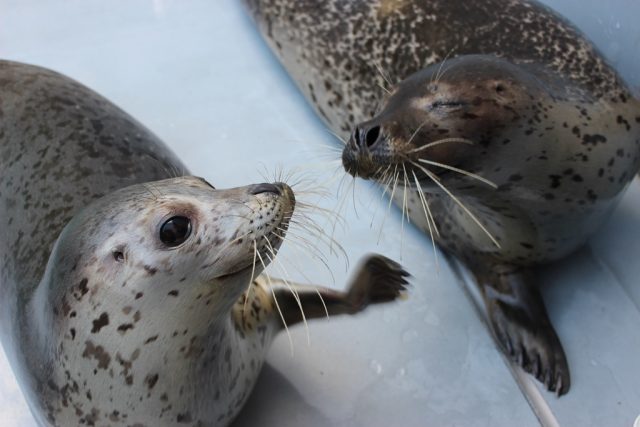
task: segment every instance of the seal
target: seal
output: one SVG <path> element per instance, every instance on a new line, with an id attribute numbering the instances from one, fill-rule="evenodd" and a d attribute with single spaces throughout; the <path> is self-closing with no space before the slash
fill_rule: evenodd
<path id="1" fill-rule="evenodd" d="M 549 319 L 535 277 L 536 266 L 561 259 L 585 243 L 608 216 L 639 168 L 640 104 L 622 80 L 578 29 L 547 7 L 530 0 L 419 1 L 403 0 L 332 1 L 244 0 L 249 11 L 266 40 L 324 122 L 346 141 L 342 160 L 347 173 L 381 183 L 417 226 L 431 235 L 442 249 L 463 262 L 473 273 L 482 293 L 493 333 L 505 354 L 552 390 L 562 395 L 570 389 L 570 374 L 565 354 Z"/>
<path id="2" fill-rule="evenodd" d="M 284 240 L 296 203 L 292 189 L 284 183 L 265 183 L 224 190 L 215 189 L 206 180 L 188 175 L 186 169 L 154 135 L 107 100 L 67 77 L 36 66 L 0 61 L 0 214 L 5 222 L 0 241 L 0 327 L 2 344 L 38 424 L 50 426 L 89 425 L 158 426 L 163 425 L 224 426 L 234 419 L 251 392 L 273 337 L 284 327 L 319 316 L 357 313 L 370 304 L 395 300 L 405 286 L 407 274 L 396 262 L 373 254 L 365 260 L 345 292 L 296 285 L 261 274 Z"/>

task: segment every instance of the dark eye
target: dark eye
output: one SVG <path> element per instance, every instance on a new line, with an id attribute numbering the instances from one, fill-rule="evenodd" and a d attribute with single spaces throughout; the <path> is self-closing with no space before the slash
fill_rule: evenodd
<path id="1" fill-rule="evenodd" d="M 465 106 L 466 104 L 465 102 L 457 101 L 446 101 L 442 100 L 444 101 L 436 101 L 432 103 L 431 108 L 431 109 L 450 108 L 457 108 Z"/>
<path id="2" fill-rule="evenodd" d="M 160 240 L 166 245 L 170 247 L 174 247 L 183 243 L 189 236 L 191 232 L 191 222 L 189 218 L 182 216 L 175 216 L 168 219 L 160 228 Z"/>

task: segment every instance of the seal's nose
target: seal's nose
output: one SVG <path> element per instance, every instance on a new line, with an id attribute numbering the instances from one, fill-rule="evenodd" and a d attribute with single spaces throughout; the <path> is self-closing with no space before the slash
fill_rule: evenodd
<path id="1" fill-rule="evenodd" d="M 255 195 L 266 193 L 271 193 L 275 194 L 279 196 L 282 194 L 282 190 L 280 186 L 269 183 L 262 183 L 260 184 L 253 185 L 249 191 L 250 194 Z"/>
<path id="2" fill-rule="evenodd" d="M 380 138 L 380 134 L 381 134 L 379 125 L 368 125 L 367 123 L 356 126 L 350 138 L 358 149 L 369 149 L 373 147 Z"/>

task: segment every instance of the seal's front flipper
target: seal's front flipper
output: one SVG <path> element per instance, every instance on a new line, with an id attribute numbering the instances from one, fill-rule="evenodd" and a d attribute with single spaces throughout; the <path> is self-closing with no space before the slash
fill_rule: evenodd
<path id="1" fill-rule="evenodd" d="M 316 318 L 342 314 L 354 314 L 363 310 L 370 304 L 389 302 L 397 299 L 406 288 L 409 275 L 398 263 L 380 255 L 369 255 L 360 265 L 345 293 L 327 288 L 304 285 L 291 285 L 287 286 L 281 281 L 277 282 L 282 285 L 275 292 L 274 309 L 280 308 L 285 322 L 288 326 L 303 321 L 303 311 L 306 319 Z"/>
<path id="2" fill-rule="evenodd" d="M 482 274 L 475 275 L 482 290 L 492 330 L 503 350 L 512 360 L 543 383 L 547 389 L 561 395 L 567 393 L 570 387 L 570 374 L 564 351 L 555 331 L 550 321 L 540 292 L 531 279 L 529 272 L 516 267 L 500 265 Z"/>

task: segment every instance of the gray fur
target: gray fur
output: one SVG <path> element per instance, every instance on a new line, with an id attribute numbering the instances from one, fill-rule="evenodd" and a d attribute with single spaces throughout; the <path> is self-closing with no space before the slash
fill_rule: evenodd
<path id="1" fill-rule="evenodd" d="M 302 320 L 297 303 L 303 301 L 307 319 L 332 314 L 355 314 L 370 304 L 394 301 L 405 287 L 407 274 L 400 266 L 380 256 L 370 256 L 346 293 L 292 285 L 283 292 L 283 282 L 260 274 L 283 242 L 296 201 L 292 191 L 285 183 L 263 184 L 218 191 L 203 179 L 190 176 L 173 154 L 151 133 L 125 113 L 89 89 L 58 73 L 28 65 L 0 60 L 0 215 L 6 222 L 0 233 L 0 339 L 36 421 L 42 426 L 226 426 L 236 417 L 252 390 L 273 337 L 283 327 L 274 296 L 282 303 L 282 317 L 291 325 Z M 176 215 L 191 219 L 188 239 L 176 246 L 166 246 L 160 237 L 161 225 Z M 266 261 L 254 266 L 256 254 Z"/>
<path id="2" fill-rule="evenodd" d="M 563 351 L 530 273 L 539 264 L 560 259 L 584 244 L 614 208 L 640 165 L 640 103 L 587 39 L 565 19 L 533 0 L 305 0 L 244 0 L 247 7 L 266 40 L 317 112 L 334 132 L 345 137 L 353 131 L 343 153 L 343 164 L 351 175 L 381 180 L 387 165 L 402 178 L 406 167 L 410 189 L 394 192 L 396 204 L 407 208 L 412 221 L 425 232 L 431 233 L 412 173 L 427 196 L 440 234 L 433 232 L 440 247 L 462 260 L 472 270 L 484 295 L 493 331 L 504 349 L 516 362 L 561 395 L 569 389 L 569 372 Z M 419 160 L 433 160 L 480 175 L 497 185 L 497 189 L 437 166 L 415 167 Z M 456 195 L 497 241 L 493 242 L 470 215 L 428 178 L 429 173 L 439 173 L 443 184 Z M 448 137 L 472 141 L 472 146 L 453 143 L 431 148 L 425 145 Z"/>

